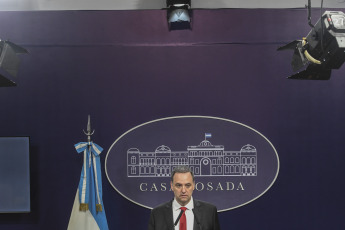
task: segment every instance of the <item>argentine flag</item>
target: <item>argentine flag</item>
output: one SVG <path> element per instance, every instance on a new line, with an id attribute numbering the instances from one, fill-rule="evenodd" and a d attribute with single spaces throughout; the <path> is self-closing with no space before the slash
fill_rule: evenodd
<path id="1" fill-rule="evenodd" d="M 68 226 L 67 230 L 108 230 L 108 226 L 103 203 L 102 196 L 101 166 L 99 156 L 103 149 L 92 142 L 82 142 L 75 145 L 77 152 L 84 154 L 84 162 L 78 189 L 77 190 Z"/>
<path id="2" fill-rule="evenodd" d="M 205 133 L 205 139 L 213 137 L 212 136 L 212 134 L 210 133 Z"/>

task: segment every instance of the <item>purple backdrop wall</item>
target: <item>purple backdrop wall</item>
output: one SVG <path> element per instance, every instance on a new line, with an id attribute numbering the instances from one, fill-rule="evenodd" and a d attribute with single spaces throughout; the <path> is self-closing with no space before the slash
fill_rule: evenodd
<path id="1" fill-rule="evenodd" d="M 303 10 L 261 10 L 225 9 L 221 10 L 193 10 L 193 31 L 168 31 L 165 10 L 131 11 L 71 11 L 49 12 L 0 12 L 1 37 L 12 41 L 29 49 L 30 54 L 22 57 L 17 88 L 0 88 L 0 136 L 31 136 L 31 150 L 32 213 L 27 214 L 0 214 L 0 229 L 12 230 L 27 229 L 66 229 L 69 219 L 80 174 L 82 160 L 72 145 L 85 139 L 82 129 L 86 129 L 87 115 L 92 114 L 92 124 L 96 131 L 93 140 L 105 149 L 101 159 L 103 164 L 107 150 L 116 138 L 129 129 L 144 122 L 164 117 L 183 115 L 200 115 L 222 117 L 243 123 L 259 131 L 269 139 L 276 148 L 280 158 L 281 168 L 277 181 L 270 190 L 256 201 L 235 210 L 219 213 L 222 229 L 344 229 L 345 199 L 343 193 L 345 186 L 345 160 L 343 146 L 345 135 L 345 88 L 344 67 L 334 72 L 330 81 L 295 81 L 284 78 L 292 73 L 290 66 L 291 52 L 276 52 L 278 46 L 307 35 L 310 29 L 307 23 L 307 12 Z M 128 201 L 114 191 L 103 174 L 104 202 L 110 229 L 146 229 L 150 211 Z M 319 11 L 315 10 L 312 15 L 317 19 Z"/>

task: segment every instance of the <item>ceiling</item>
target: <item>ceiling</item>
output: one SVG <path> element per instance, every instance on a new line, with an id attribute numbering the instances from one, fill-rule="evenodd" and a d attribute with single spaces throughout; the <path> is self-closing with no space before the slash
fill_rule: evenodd
<path id="1" fill-rule="evenodd" d="M 0 0 L 0 11 L 24 11 L 47 10 L 124 10 L 157 9 L 161 9 L 165 7 L 165 0 L 89 0 L 13 0 Z M 192 8 L 198 9 L 199 8 L 211 9 L 224 8 L 304 8 L 308 1 L 306 0 L 250 0 L 192 0 Z M 322 5 L 326 8 L 345 8 L 345 0 L 324 0 Z M 321 4 L 321 0 L 313 0 L 311 5 L 318 8 Z"/>

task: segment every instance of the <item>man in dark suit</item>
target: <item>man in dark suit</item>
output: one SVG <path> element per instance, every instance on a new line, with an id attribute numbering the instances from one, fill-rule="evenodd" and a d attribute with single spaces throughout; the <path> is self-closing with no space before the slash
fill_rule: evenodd
<path id="1" fill-rule="evenodd" d="M 166 203 L 160 205 L 152 210 L 151 213 L 149 223 L 148 230 L 220 230 L 216 206 L 202 201 L 193 199 L 192 194 L 195 187 L 195 182 L 193 173 L 188 166 L 177 166 L 173 171 L 171 177 L 171 189 L 174 193 L 174 199 Z"/>

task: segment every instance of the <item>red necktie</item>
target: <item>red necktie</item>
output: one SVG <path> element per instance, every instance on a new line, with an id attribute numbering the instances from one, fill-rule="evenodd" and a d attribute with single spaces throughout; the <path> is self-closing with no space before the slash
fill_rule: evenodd
<path id="1" fill-rule="evenodd" d="M 179 209 L 183 210 L 182 216 L 181 216 L 180 220 L 179 229 L 182 230 L 187 230 L 187 224 L 185 212 L 187 208 L 186 207 L 182 207 Z"/>

